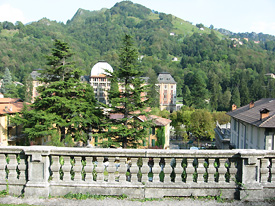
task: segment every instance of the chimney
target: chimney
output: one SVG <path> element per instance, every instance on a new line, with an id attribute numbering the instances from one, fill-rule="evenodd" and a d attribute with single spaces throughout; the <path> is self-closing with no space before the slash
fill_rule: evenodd
<path id="1" fill-rule="evenodd" d="M 268 117 L 269 117 L 269 110 L 265 108 L 261 110 L 260 111 L 260 120 L 264 119 Z"/>
<path id="2" fill-rule="evenodd" d="M 249 107 L 250 109 L 254 107 L 254 101 L 252 101 L 249 103 Z"/>
<path id="3" fill-rule="evenodd" d="M 233 104 L 232 107 L 232 111 L 236 110 L 237 109 L 237 105 Z"/>

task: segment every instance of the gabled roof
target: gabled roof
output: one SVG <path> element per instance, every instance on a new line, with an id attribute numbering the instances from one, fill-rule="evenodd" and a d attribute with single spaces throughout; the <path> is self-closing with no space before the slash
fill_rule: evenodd
<path id="1" fill-rule="evenodd" d="M 250 109 L 249 104 L 239 108 L 233 111 L 226 113 L 230 116 L 234 118 L 242 121 L 255 126 L 265 128 L 275 128 L 275 99 L 271 98 L 265 98 L 259 100 L 255 102 L 253 107 L 251 108 Z M 269 116 L 263 119 L 260 118 L 260 111 L 265 111 L 269 111 Z"/>
<path id="2" fill-rule="evenodd" d="M 171 123 L 172 121 L 169 119 L 164 118 L 154 115 L 149 115 L 147 119 L 145 115 L 143 115 L 138 117 L 141 121 L 152 120 L 155 125 L 158 126 L 165 126 Z"/>
<path id="3" fill-rule="evenodd" d="M 170 73 L 166 72 L 163 72 L 158 74 L 158 78 L 156 79 L 158 79 L 158 83 L 161 84 L 161 83 L 168 84 L 176 84 L 176 82 L 173 77 L 172 77 Z"/>
<path id="4" fill-rule="evenodd" d="M 138 116 L 138 119 L 143 122 L 149 120 L 149 121 L 152 120 L 153 124 L 156 126 L 165 126 L 171 123 L 172 121 L 169 119 L 164 118 L 154 115 L 149 115 L 147 118 L 145 115 L 142 115 Z M 110 114 L 109 118 L 112 119 L 116 119 L 118 120 L 123 118 L 125 116 L 121 113 L 110 113 Z"/>

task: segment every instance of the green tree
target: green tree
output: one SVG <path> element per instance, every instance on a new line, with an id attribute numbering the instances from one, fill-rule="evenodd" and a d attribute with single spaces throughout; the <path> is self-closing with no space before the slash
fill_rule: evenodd
<path id="1" fill-rule="evenodd" d="M 162 127 L 157 130 L 157 135 L 156 133 L 157 140 L 156 145 L 159 146 L 163 148 L 163 147 L 165 144 L 165 127 Z"/>
<path id="2" fill-rule="evenodd" d="M 210 103 L 211 107 L 213 110 L 217 110 L 218 106 L 218 101 L 219 97 L 221 94 L 221 87 L 219 83 L 218 76 L 216 74 L 212 73 L 211 75 L 210 73 L 209 86 L 209 91 L 211 92 Z"/>
<path id="3" fill-rule="evenodd" d="M 147 73 L 149 78 L 148 81 L 149 87 L 147 96 L 150 97 L 149 100 L 149 105 L 151 108 L 155 107 L 159 107 L 160 103 L 158 102 L 160 102 L 159 95 L 158 86 L 155 85 L 158 83 L 157 78 L 157 76 L 155 72 L 153 71 L 155 70 L 149 69 L 150 73 Z"/>
<path id="4" fill-rule="evenodd" d="M 4 97 L 17 98 L 18 96 L 18 91 L 15 84 L 13 83 L 11 74 L 9 69 L 7 68 L 5 68 L 3 79 L 3 82 L 1 88 L 1 93 L 4 94 Z"/>
<path id="5" fill-rule="evenodd" d="M 190 90 L 188 86 L 186 85 L 184 85 L 183 90 L 183 104 L 188 107 L 191 106 L 192 102 L 192 98 Z"/>
<path id="6" fill-rule="evenodd" d="M 124 148 L 132 147 L 130 148 L 136 148 L 141 145 L 148 132 L 146 128 L 150 128 L 150 123 L 147 121 L 141 121 L 138 117 L 145 115 L 147 116 L 145 110 L 148 104 L 148 99 L 146 96 L 142 98 L 142 94 L 145 94 L 147 88 L 144 86 L 144 82 L 141 77 L 142 73 L 138 66 L 138 54 L 136 49 L 133 44 L 132 36 L 126 34 L 123 39 L 123 45 L 121 49 L 120 58 L 120 65 L 118 69 L 111 74 L 111 79 L 115 78 L 119 84 L 122 89 L 118 92 L 110 92 L 112 99 L 110 99 L 111 104 L 110 111 L 110 115 L 120 113 L 118 114 L 122 114 L 122 118 L 112 118 L 108 117 L 105 125 L 109 128 L 106 132 L 104 136 L 109 138 L 107 146 L 113 145 L 116 146 L 121 146 Z"/>
<path id="7" fill-rule="evenodd" d="M 190 128 L 190 132 L 196 137 L 201 140 L 206 139 L 213 139 L 214 137 L 214 132 L 215 124 L 212 115 L 208 111 L 201 109 L 197 109 L 196 111 L 191 114 Z"/>
<path id="8" fill-rule="evenodd" d="M 80 77 L 81 73 L 70 60 L 72 53 L 67 43 L 63 42 L 59 40 L 55 40 L 54 47 L 51 55 L 47 57 L 49 66 L 42 70 L 40 81 L 46 83 L 42 86 L 38 87 L 39 96 L 31 106 L 31 109 L 25 108 L 22 113 L 22 116 L 17 115 L 14 121 L 18 124 L 23 123 L 24 132 L 26 133 L 29 139 L 34 139 L 40 137 L 45 137 L 51 139 L 51 143 L 59 146 L 60 142 L 66 145 L 72 145 L 74 141 L 81 141 L 86 142 L 92 127 L 96 128 L 100 121 L 101 113 L 94 97 L 93 90 L 89 84 L 80 82 Z"/>
<path id="9" fill-rule="evenodd" d="M 232 93 L 231 104 L 235 104 L 237 107 L 240 107 L 241 103 L 240 98 L 240 93 L 238 87 L 235 87 Z"/>

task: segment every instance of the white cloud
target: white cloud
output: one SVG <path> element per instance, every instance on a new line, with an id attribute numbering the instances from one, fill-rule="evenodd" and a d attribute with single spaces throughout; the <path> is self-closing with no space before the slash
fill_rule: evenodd
<path id="1" fill-rule="evenodd" d="M 250 29 L 255 32 L 258 33 L 262 32 L 262 33 L 266 34 L 270 34 L 275 35 L 275 22 L 270 22 L 258 21 L 253 23 Z"/>
<path id="2" fill-rule="evenodd" d="M 15 23 L 16 21 L 20 21 L 24 23 L 26 23 L 26 18 L 24 16 L 23 12 L 19 9 L 11 7 L 11 5 L 7 4 L 2 4 L 4 5 L 0 5 L 0 22 L 7 21 Z"/>

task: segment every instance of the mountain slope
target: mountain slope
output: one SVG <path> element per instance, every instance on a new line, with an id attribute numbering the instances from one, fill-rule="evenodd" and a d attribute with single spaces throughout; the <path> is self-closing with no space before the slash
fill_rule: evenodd
<path id="1" fill-rule="evenodd" d="M 69 43 L 75 53 L 75 59 L 76 65 L 84 70 L 88 76 L 92 67 L 98 60 L 107 60 L 115 69 L 119 63 L 118 55 L 122 37 L 126 32 L 135 37 L 137 47 L 143 58 L 140 63 L 145 75 L 154 78 L 157 72 L 165 71 L 170 72 L 178 83 L 178 95 L 183 96 L 182 92 L 188 85 L 193 99 L 197 98 L 192 84 L 196 75 L 200 76 L 206 88 L 206 98 L 210 99 L 211 104 L 207 106 L 212 109 L 228 109 L 233 100 L 233 93 L 235 88 L 240 88 L 239 93 L 242 97 L 242 105 L 253 99 L 273 95 L 269 89 L 272 85 L 263 74 L 270 72 L 275 72 L 275 62 L 274 57 L 275 45 L 273 36 L 261 34 L 238 34 L 206 28 L 201 24 L 195 26 L 188 22 L 169 14 L 159 13 L 143 6 L 129 1 L 122 1 L 110 9 L 102 9 L 98 11 L 91 11 L 79 9 L 76 13 L 66 24 L 51 21 L 45 18 L 27 25 L 18 22 L 15 26 L 9 22 L 0 22 L 0 77 L 6 67 L 9 68 L 15 80 L 22 82 L 32 70 L 45 67 L 46 63 L 44 56 L 50 53 L 52 46 L 53 39 L 60 39 Z M 172 61 L 172 57 L 177 57 L 180 61 Z M 257 88 L 265 88 L 263 92 Z M 241 88 L 243 84 L 248 88 Z M 260 43 L 254 43 L 260 39 Z"/>

